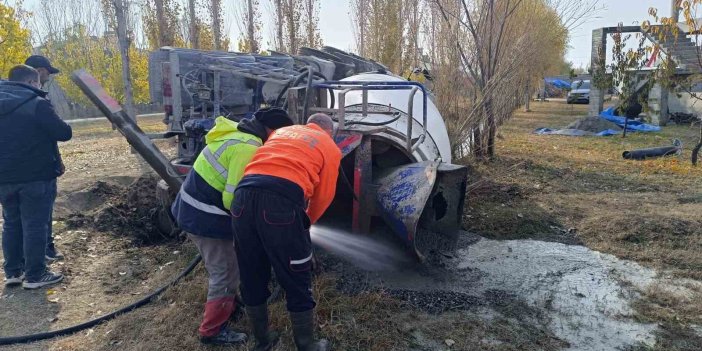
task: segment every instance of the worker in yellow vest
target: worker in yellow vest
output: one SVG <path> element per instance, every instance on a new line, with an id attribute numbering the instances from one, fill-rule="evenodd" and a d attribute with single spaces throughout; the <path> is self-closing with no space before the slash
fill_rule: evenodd
<path id="1" fill-rule="evenodd" d="M 247 334 L 232 331 L 226 324 L 235 308 L 235 298 L 239 285 L 239 269 L 234 245 L 230 211 L 235 189 L 256 150 L 265 142 L 272 131 L 293 124 L 286 111 L 276 108 L 267 108 L 257 111 L 251 119 L 245 119 L 238 123 L 223 117 L 218 117 L 215 121 L 215 125 L 206 136 L 206 146 L 197 158 L 181 189 L 172 207 L 172 212 L 180 228 L 185 231 L 198 248 L 209 276 L 208 294 L 203 320 L 199 328 L 201 342 L 208 344 L 228 345 L 246 342 Z"/>

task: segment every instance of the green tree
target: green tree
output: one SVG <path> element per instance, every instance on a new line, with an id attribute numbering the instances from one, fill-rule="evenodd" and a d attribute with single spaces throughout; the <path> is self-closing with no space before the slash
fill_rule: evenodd
<path id="1" fill-rule="evenodd" d="M 6 4 L 0 3 L 0 54 L 0 77 L 5 76 L 10 68 L 15 65 L 23 63 L 26 58 L 31 54 L 30 31 L 22 25 L 23 18 L 22 13 L 18 8 L 14 8 Z"/>

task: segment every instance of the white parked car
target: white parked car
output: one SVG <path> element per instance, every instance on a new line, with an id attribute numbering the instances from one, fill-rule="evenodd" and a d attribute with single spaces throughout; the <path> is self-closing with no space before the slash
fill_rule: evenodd
<path id="1" fill-rule="evenodd" d="M 577 80 L 572 82 L 571 87 L 571 91 L 567 95 L 567 104 L 578 103 L 589 103 L 590 87 L 590 80 Z"/>

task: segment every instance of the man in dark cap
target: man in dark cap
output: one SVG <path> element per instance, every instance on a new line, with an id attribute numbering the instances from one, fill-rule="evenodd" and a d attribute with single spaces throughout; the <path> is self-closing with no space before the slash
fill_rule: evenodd
<path id="1" fill-rule="evenodd" d="M 25 65 L 32 67 L 39 73 L 41 87 L 44 88 L 49 80 L 51 75 L 60 73 L 60 71 L 51 65 L 51 62 L 46 57 L 39 55 L 33 55 L 25 60 Z M 48 226 L 48 233 L 45 259 L 50 262 L 62 259 L 64 256 L 56 249 L 53 237 L 52 229 L 53 225 L 53 217 L 51 217 Z M 64 170 L 63 164 L 59 153 L 59 162 L 61 165 L 62 174 Z"/>
<path id="2" fill-rule="evenodd" d="M 208 294 L 203 319 L 199 328 L 201 342 L 208 344 L 230 345 L 246 342 L 247 334 L 232 331 L 226 324 L 235 307 L 235 298 L 239 285 L 239 269 L 234 244 L 229 211 L 234 197 L 234 191 L 244 173 L 245 168 L 258 148 L 267 140 L 272 131 L 293 124 L 286 111 L 275 108 L 257 110 L 252 119 L 245 119 L 238 123 L 219 116 L 215 121 L 215 125 L 206 136 L 206 146 L 196 160 L 177 196 L 172 208 L 172 212 L 180 228 L 185 231 L 197 247 L 202 257 L 209 276 Z"/>
<path id="3" fill-rule="evenodd" d="M 46 92 L 40 90 L 40 80 L 38 72 L 25 64 L 11 68 L 8 82 L 0 82 L 0 202 L 2 204 L 4 221 L 2 240 L 4 258 L 5 284 L 9 286 L 22 284 L 25 289 L 34 289 L 57 283 L 63 279 L 63 275 L 50 272 L 46 269 L 45 254 L 50 220 L 56 193 L 56 178 L 63 172 L 56 142 L 69 140 L 72 136 L 71 127 L 61 120 L 46 97 Z"/>
<path id="4" fill-rule="evenodd" d="M 26 59 L 25 64 L 36 69 L 39 73 L 40 77 L 40 82 L 42 86 L 46 84 L 49 80 L 51 75 L 60 73 L 60 70 L 52 66 L 50 61 L 46 57 L 39 55 L 33 55 Z"/>

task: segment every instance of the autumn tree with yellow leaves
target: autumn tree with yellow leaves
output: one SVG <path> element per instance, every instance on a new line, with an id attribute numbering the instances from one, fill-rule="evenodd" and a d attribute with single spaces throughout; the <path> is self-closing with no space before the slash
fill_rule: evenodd
<path id="1" fill-rule="evenodd" d="M 11 7 L 6 3 L 0 2 L 0 54 L 0 78 L 5 77 L 10 68 L 15 65 L 23 63 L 27 57 L 31 54 L 30 32 L 23 24 L 25 17 L 22 11 L 17 10 L 18 7 Z"/>

